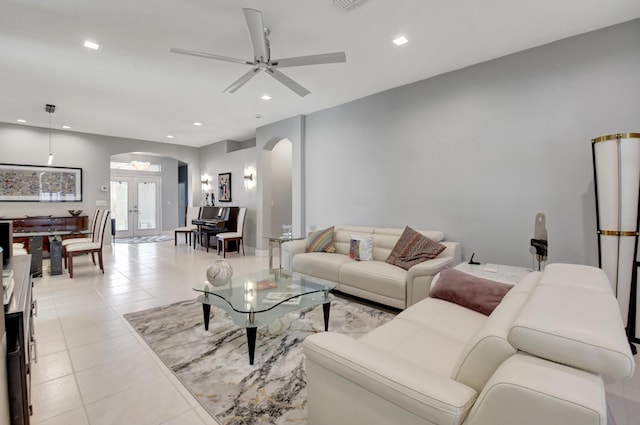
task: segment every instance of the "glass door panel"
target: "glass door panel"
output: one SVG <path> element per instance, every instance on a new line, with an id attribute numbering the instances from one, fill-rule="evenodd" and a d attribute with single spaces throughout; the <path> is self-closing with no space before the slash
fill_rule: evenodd
<path id="1" fill-rule="evenodd" d="M 133 230 L 129 224 L 129 182 L 125 181 L 111 181 L 111 190 L 110 194 L 111 198 L 111 213 L 113 218 L 115 218 L 116 232 L 116 237 L 129 237 L 133 236 Z"/>
<path id="2" fill-rule="evenodd" d="M 156 182 L 150 181 L 137 181 L 137 188 L 137 227 L 135 233 L 138 235 L 154 235 L 159 233 L 158 224 L 158 204 L 157 200 L 158 194 L 158 188 Z"/>
<path id="3" fill-rule="evenodd" d="M 111 208 L 113 216 L 116 220 L 116 238 L 157 235 L 161 233 L 160 224 L 160 178 L 148 177 L 124 177 L 111 181 Z"/>

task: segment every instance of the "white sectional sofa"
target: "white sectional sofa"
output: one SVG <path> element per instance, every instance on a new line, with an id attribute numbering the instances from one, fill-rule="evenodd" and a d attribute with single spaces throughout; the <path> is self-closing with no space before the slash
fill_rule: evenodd
<path id="1" fill-rule="evenodd" d="M 397 308 L 403 309 L 427 297 L 430 284 L 434 276 L 445 267 L 454 266 L 461 262 L 461 247 L 459 243 L 446 241 L 444 233 L 439 231 L 417 231 L 425 236 L 446 246 L 445 250 L 436 258 L 422 262 L 406 270 L 385 262 L 404 230 L 400 228 L 391 228 L 352 226 L 336 226 L 334 235 L 335 253 L 317 252 L 306 253 L 306 239 L 283 243 L 282 249 L 282 265 L 285 270 L 299 272 L 333 281 L 338 283 L 336 290 Z M 356 261 L 348 257 L 351 235 L 366 236 L 373 236 L 373 261 Z"/>
<path id="2" fill-rule="evenodd" d="M 607 419 L 603 375 L 628 378 L 634 374 L 635 363 L 626 338 L 618 305 L 605 274 L 599 269 L 580 265 L 552 264 L 543 272 L 532 272 L 510 290 L 488 317 L 454 303 L 429 297 L 406 309 L 395 318 L 357 340 L 344 335 L 330 332 L 312 335 L 303 342 L 306 361 L 309 419 L 310 425 L 331 425 L 341 423 L 356 425 L 423 425 L 427 424 L 472 425 L 529 425 L 552 424 L 575 425 L 606 425 Z"/>

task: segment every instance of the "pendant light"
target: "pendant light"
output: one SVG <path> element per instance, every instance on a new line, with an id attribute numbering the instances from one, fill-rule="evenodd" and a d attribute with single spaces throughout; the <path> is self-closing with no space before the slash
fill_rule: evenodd
<path id="1" fill-rule="evenodd" d="M 55 105 L 50 104 L 46 104 L 45 107 L 45 111 L 50 114 L 49 115 L 49 150 L 48 165 L 52 165 L 53 159 L 52 149 L 51 134 L 51 116 L 55 111 Z"/>

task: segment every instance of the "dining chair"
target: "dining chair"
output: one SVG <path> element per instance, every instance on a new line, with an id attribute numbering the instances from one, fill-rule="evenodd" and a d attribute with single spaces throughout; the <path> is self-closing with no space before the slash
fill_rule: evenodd
<path id="1" fill-rule="evenodd" d="M 90 243 L 96 241 L 96 230 L 102 211 L 101 209 L 96 209 L 93 216 L 92 221 L 92 227 L 90 237 L 74 238 L 67 238 L 62 240 L 62 256 L 64 259 L 64 267 L 66 270 L 67 266 L 66 247 L 73 244 L 84 243 Z"/>
<path id="2" fill-rule="evenodd" d="M 200 207 L 187 207 L 185 217 L 185 226 L 176 228 L 174 230 L 174 246 L 177 246 L 177 238 L 179 233 L 185 233 L 185 243 L 187 243 L 187 237 L 188 239 L 188 245 L 191 246 L 191 240 L 193 233 L 197 231 L 197 226 L 192 224 L 192 220 L 199 218 L 200 214 Z"/>
<path id="3" fill-rule="evenodd" d="M 242 245 L 242 249 L 243 255 L 245 255 L 243 239 L 244 224 L 247 210 L 246 206 L 239 209 L 238 214 L 236 232 L 226 232 L 217 234 L 217 240 L 218 256 L 222 247 L 223 257 L 226 258 L 226 254 L 228 247 L 228 243 L 231 241 L 235 241 L 238 254 L 240 251 L 240 245 Z"/>
<path id="4" fill-rule="evenodd" d="M 97 235 L 97 240 L 92 242 L 68 245 L 66 248 L 66 255 L 70 277 L 73 278 L 73 257 L 82 254 L 91 254 L 94 265 L 95 265 L 95 259 L 94 254 L 98 254 L 99 264 L 100 269 L 104 274 L 103 255 L 103 247 L 104 235 L 107 223 L 109 220 L 110 211 L 106 210 L 102 215 Z"/>

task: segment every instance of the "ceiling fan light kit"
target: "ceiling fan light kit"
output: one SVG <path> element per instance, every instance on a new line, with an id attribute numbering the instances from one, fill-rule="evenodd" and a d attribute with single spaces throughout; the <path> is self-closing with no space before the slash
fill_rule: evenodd
<path id="1" fill-rule="evenodd" d="M 208 53 L 177 48 L 171 48 L 169 52 L 254 66 L 247 72 L 225 89 L 224 93 L 233 93 L 243 86 L 260 72 L 263 71 L 300 96 L 304 97 L 312 92 L 281 72 L 277 68 L 336 63 L 346 62 L 346 53 L 340 52 L 303 56 L 280 59 L 271 59 L 270 52 L 270 43 L 268 39 L 270 30 L 264 26 L 261 12 L 254 9 L 244 8 L 243 10 L 254 52 L 254 60 L 250 61 Z"/>

